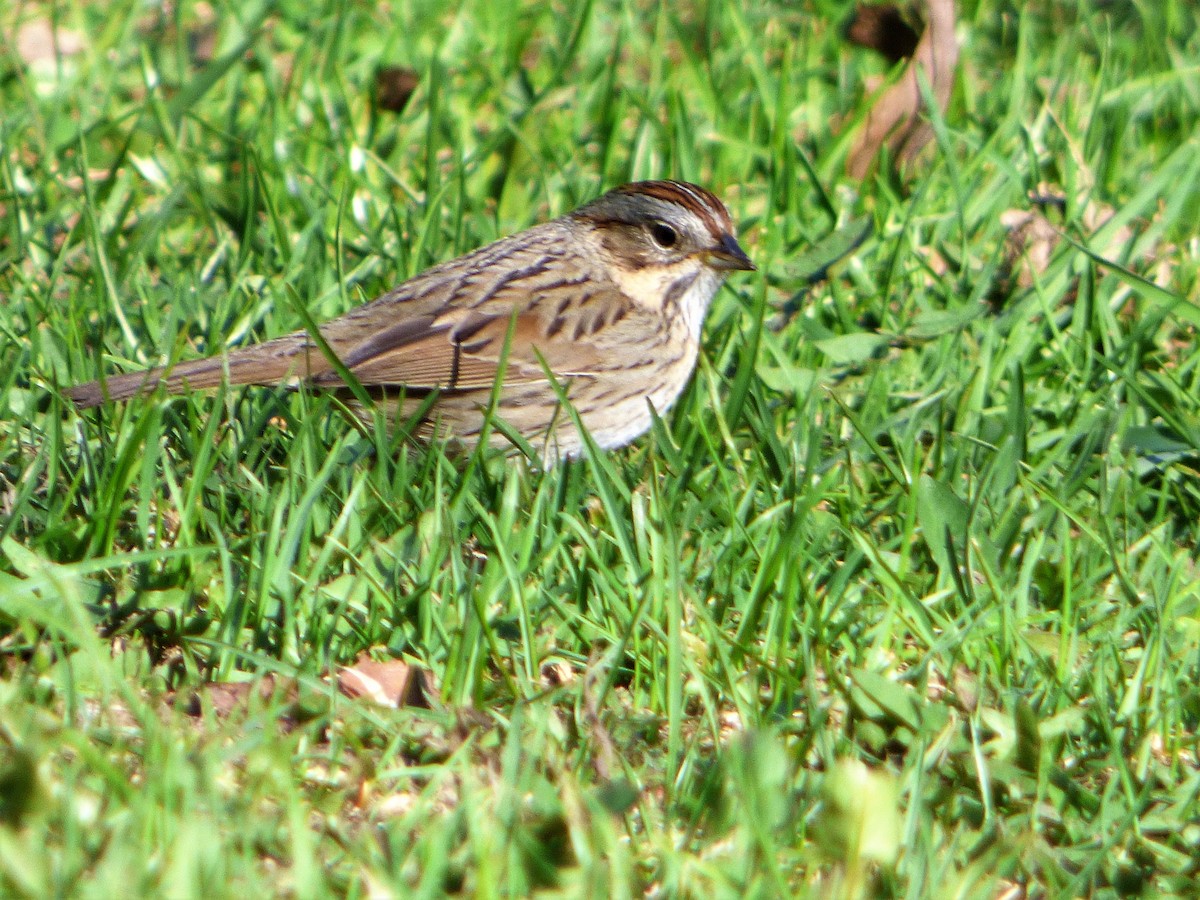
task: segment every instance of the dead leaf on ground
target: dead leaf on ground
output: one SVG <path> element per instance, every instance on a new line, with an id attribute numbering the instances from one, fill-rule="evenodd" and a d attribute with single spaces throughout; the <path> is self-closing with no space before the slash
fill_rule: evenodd
<path id="1" fill-rule="evenodd" d="M 593 761 L 598 777 L 604 782 L 610 782 L 614 772 L 619 770 L 618 762 L 620 758 L 616 751 L 613 739 L 603 720 L 599 706 L 597 685 L 603 681 L 605 674 L 604 667 L 598 664 L 602 657 L 598 650 L 591 653 L 583 687 L 583 721 L 595 746 Z"/>
<path id="2" fill-rule="evenodd" d="M 189 716 L 198 717 L 208 711 L 219 720 L 269 707 L 279 709 L 278 719 L 285 732 L 328 711 L 327 697 L 319 691 L 302 694 L 298 682 L 268 674 L 254 681 L 208 683 L 189 693 L 175 696 L 176 705 Z M 342 668 L 337 674 L 337 686 L 341 693 L 352 700 L 365 700 L 392 708 L 409 707 L 429 708 L 438 695 L 430 672 L 401 660 L 375 661 L 364 652 L 353 666 Z"/>
<path id="3" fill-rule="evenodd" d="M 1009 209 L 1000 214 L 1000 222 L 1006 229 L 1004 262 L 1008 280 L 1014 280 L 1017 288 L 1026 289 L 1032 287 L 1038 278 L 1047 271 L 1054 252 L 1063 236 L 1063 229 L 1053 223 L 1047 215 L 1047 211 L 1067 209 L 1067 198 L 1059 188 L 1040 184 L 1037 191 L 1029 195 L 1029 207 Z M 1129 223 L 1115 229 L 1103 246 L 1093 248 L 1103 257 L 1117 261 L 1157 263 L 1149 278 L 1161 287 L 1169 285 L 1172 265 L 1167 258 L 1177 249 L 1170 245 L 1163 246 L 1156 242 L 1140 249 L 1135 258 L 1129 258 L 1129 248 L 1138 235 Z M 1081 199 L 1082 208 L 1077 219 L 1085 234 L 1095 234 L 1107 225 L 1117 213 L 1112 206 L 1092 199 Z"/>
<path id="4" fill-rule="evenodd" d="M 909 23 L 900 9 L 893 4 L 879 4 L 857 3 L 852 19 L 845 29 L 846 38 L 852 43 L 878 52 L 894 64 L 913 55 L 919 42 L 920 35 Z"/>
<path id="5" fill-rule="evenodd" d="M 49 64 L 53 65 L 58 59 L 79 54 L 84 50 L 86 45 L 84 37 L 80 33 L 64 27 L 56 27 L 47 19 L 35 19 L 22 24 L 17 30 L 15 46 L 17 56 L 30 68 L 41 68 Z"/>
<path id="6" fill-rule="evenodd" d="M 297 683 L 291 680 L 286 681 L 269 674 L 255 681 L 237 682 L 215 682 L 206 684 L 182 698 L 179 706 L 188 716 L 199 717 L 208 709 L 216 719 L 225 719 L 248 712 L 253 708 L 276 704 L 283 711 L 278 720 L 284 731 L 290 731 L 301 718 L 299 691 Z"/>
<path id="7" fill-rule="evenodd" d="M 899 79 L 876 100 L 849 155 L 847 169 L 852 177 L 860 179 L 866 176 L 883 146 L 888 148 L 897 167 L 910 164 L 933 137 L 932 127 L 922 114 L 925 105 L 920 86 L 919 73 L 926 79 L 940 111 L 944 111 L 948 105 L 958 60 L 958 47 L 955 35 L 956 16 L 954 0 L 925 0 L 926 26 L 914 53 Z"/>
<path id="8" fill-rule="evenodd" d="M 575 672 L 567 662 L 559 660 L 545 663 L 541 668 L 542 686 L 548 688 L 559 687 L 573 683 L 575 679 Z"/>
<path id="9" fill-rule="evenodd" d="M 219 21 L 216 11 L 211 4 L 203 1 L 192 5 L 191 14 L 192 22 L 187 31 L 188 48 L 194 62 L 202 65 L 211 62 L 216 55 Z"/>
<path id="10" fill-rule="evenodd" d="M 413 69 L 397 66 L 383 66 L 377 71 L 375 81 L 377 102 L 380 109 L 398 113 L 403 111 L 419 84 L 419 76 Z"/>
<path id="11" fill-rule="evenodd" d="M 960 663 L 954 667 L 952 675 L 952 691 L 961 709 L 971 716 L 976 712 L 979 702 L 980 685 L 978 677 L 964 665 Z"/>
<path id="12" fill-rule="evenodd" d="M 429 708 L 437 693 L 430 672 L 401 660 L 375 661 L 364 651 L 352 666 L 343 668 L 338 672 L 338 688 L 345 696 L 355 700 L 363 699 L 391 708 L 410 707 Z"/>
<path id="13" fill-rule="evenodd" d="M 1018 287 L 1027 288 L 1033 284 L 1036 275 L 1045 272 L 1060 236 L 1058 230 L 1038 208 L 1007 210 L 1000 215 L 1000 221 L 1007 231 L 1005 239 L 1005 264 L 1008 271 L 1016 273 Z"/>

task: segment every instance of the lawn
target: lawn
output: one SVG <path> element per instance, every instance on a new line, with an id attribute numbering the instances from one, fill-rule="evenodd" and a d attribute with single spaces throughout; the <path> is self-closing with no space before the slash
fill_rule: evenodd
<path id="1" fill-rule="evenodd" d="M 11 3 L 0 9 L 0 888 L 2 896 L 762 896 L 1048 897 L 1200 895 L 1200 348 L 1200 10 L 1188 1 L 959 2 L 959 69 L 928 148 L 899 171 L 882 158 L 863 179 L 846 174 L 855 135 L 896 69 L 843 36 L 851 2 L 653 4 L 636 0 L 504 3 Z M 758 272 L 737 274 L 713 302 L 699 368 L 676 407 L 630 448 L 545 469 L 525 456 L 414 447 L 361 423 L 333 396 L 240 387 L 75 411 L 60 389 L 110 373 L 208 354 L 332 317 L 428 266 L 570 209 L 621 182 L 662 176 L 697 181 L 725 199 Z M 406 665 L 409 688 L 398 705 L 345 696 L 336 676 L 362 657 Z M 383 66 L 411 68 L 416 89 L 405 99 Z"/>

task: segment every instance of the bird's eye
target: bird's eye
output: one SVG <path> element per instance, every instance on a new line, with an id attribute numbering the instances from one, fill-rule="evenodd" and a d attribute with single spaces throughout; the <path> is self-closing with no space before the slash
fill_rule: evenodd
<path id="1" fill-rule="evenodd" d="M 674 228 L 664 222 L 656 222 L 650 227 L 651 235 L 654 241 L 662 248 L 668 249 L 674 246 L 677 242 L 678 236 Z"/>

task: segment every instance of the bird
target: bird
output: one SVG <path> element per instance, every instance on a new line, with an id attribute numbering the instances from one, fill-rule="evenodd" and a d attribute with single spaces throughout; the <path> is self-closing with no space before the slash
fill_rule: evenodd
<path id="1" fill-rule="evenodd" d="M 549 460 L 580 456 L 586 441 L 560 400 L 566 396 L 597 447 L 608 450 L 628 444 L 649 429 L 655 415 L 665 415 L 685 387 L 697 362 L 703 321 L 711 301 L 729 273 L 756 269 L 738 241 L 728 209 L 711 191 L 684 181 L 654 180 L 621 185 L 573 211 L 430 268 L 371 301 L 317 327 L 325 345 L 392 421 L 404 422 L 422 412 L 417 436 L 473 446 L 482 439 L 495 393 L 494 412 Z M 79 410 L 159 391 L 175 394 L 222 385 L 303 385 L 340 392 L 366 420 L 372 418 L 313 335 L 304 330 L 206 358 L 102 378 L 65 390 Z M 489 429 L 488 444 L 511 446 L 502 429 Z"/>

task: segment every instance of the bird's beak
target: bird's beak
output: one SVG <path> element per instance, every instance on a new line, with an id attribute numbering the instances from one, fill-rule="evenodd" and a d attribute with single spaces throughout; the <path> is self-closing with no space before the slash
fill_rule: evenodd
<path id="1" fill-rule="evenodd" d="M 757 268 L 731 234 L 725 233 L 721 238 L 717 246 L 708 252 L 708 258 L 711 265 L 719 269 L 752 271 Z"/>

